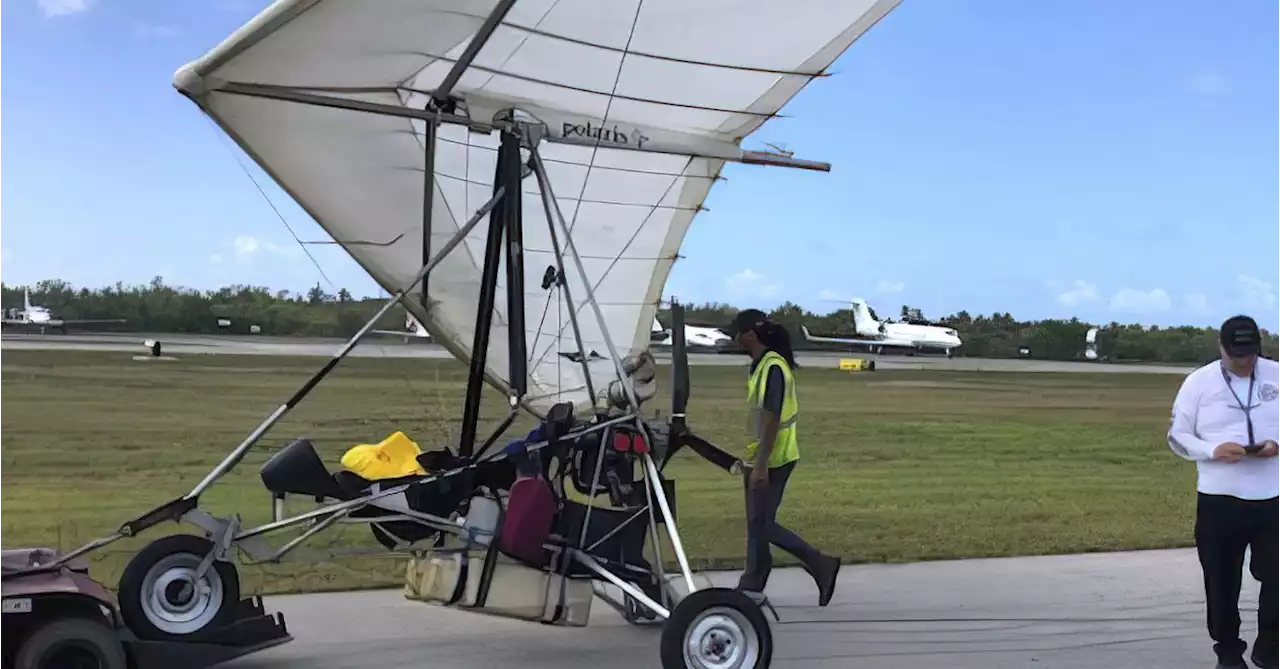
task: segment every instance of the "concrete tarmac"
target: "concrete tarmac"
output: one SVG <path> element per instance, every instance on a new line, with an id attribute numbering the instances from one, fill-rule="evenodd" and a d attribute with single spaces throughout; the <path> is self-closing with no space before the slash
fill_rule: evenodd
<path id="1" fill-rule="evenodd" d="M 293 356 L 332 356 L 346 343 L 341 339 L 263 336 L 259 335 L 201 335 L 142 333 L 73 333 L 69 334 L 7 334 L 0 338 L 0 350 L 87 350 L 114 351 L 145 354 L 144 340 L 160 340 L 163 354 L 177 356 L 199 354 L 272 355 Z M 892 370 L 904 369 L 950 371 L 1144 373 L 1187 374 L 1192 368 L 1187 366 L 1148 364 L 1115 364 L 1014 359 L 948 358 L 936 355 L 922 356 L 846 354 L 835 352 L 801 352 L 796 356 L 801 366 L 817 368 L 838 368 L 840 358 L 861 358 L 875 360 L 877 369 Z M 445 359 L 452 357 L 443 347 L 426 341 L 372 335 L 364 339 L 349 355 L 353 357 L 374 357 Z M 747 361 L 744 355 L 704 353 L 690 353 L 690 365 L 746 366 Z M 660 362 L 670 360 L 669 352 L 657 348 L 654 355 Z"/>
<path id="2" fill-rule="evenodd" d="M 1204 623 L 1202 581 L 1194 550 L 1180 550 L 843 567 L 836 596 L 827 608 L 816 607 L 816 589 L 807 574 L 795 569 L 775 570 L 767 591 L 783 620 L 772 624 L 776 645 L 773 666 L 788 669 L 1101 669 L 1110 667 L 1211 668 L 1215 660 Z M 587 628 L 563 628 L 493 617 L 405 600 L 397 590 L 265 598 L 268 610 L 283 612 L 295 641 L 227 665 L 228 669 L 333 669 L 430 667 L 434 669 L 558 669 L 571 666 L 635 669 L 659 667 L 659 628 L 630 626 L 598 599 Z M 1256 630 L 1257 584 L 1245 570 L 1241 602 L 1242 638 L 1251 643 Z M 717 585 L 732 585 L 736 573 L 710 574 Z"/>

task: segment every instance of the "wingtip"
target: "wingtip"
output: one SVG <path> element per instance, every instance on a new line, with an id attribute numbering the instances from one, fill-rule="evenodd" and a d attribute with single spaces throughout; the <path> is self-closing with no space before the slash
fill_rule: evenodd
<path id="1" fill-rule="evenodd" d="M 198 98 L 204 93 L 204 78 L 196 71 L 196 62 L 190 62 L 180 67 L 175 73 L 173 77 L 172 84 L 174 88 L 184 95 L 193 98 Z"/>

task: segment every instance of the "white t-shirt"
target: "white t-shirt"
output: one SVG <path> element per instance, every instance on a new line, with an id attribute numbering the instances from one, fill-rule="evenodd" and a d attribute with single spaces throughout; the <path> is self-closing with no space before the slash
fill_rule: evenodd
<path id="1" fill-rule="evenodd" d="M 1246 455 L 1234 463 L 1213 459 L 1213 450 L 1222 443 L 1232 442 L 1242 445 L 1250 444 L 1245 407 L 1249 407 L 1248 418 L 1252 423 L 1254 444 L 1260 444 L 1266 440 L 1280 441 L 1280 364 L 1261 357 L 1256 361 L 1252 394 L 1249 377 L 1239 377 L 1228 371 L 1225 379 L 1223 363 L 1216 361 L 1194 371 L 1186 377 L 1174 401 L 1171 424 L 1167 437 L 1170 448 L 1181 457 L 1196 462 L 1198 471 L 1197 490 L 1205 494 L 1226 495 L 1252 500 L 1269 499 L 1280 495 L 1280 457 L 1261 457 Z"/>

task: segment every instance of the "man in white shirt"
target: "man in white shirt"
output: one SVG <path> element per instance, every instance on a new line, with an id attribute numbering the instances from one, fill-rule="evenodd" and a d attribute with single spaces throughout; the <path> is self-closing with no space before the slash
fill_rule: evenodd
<path id="1" fill-rule="evenodd" d="M 1196 370 L 1186 377 L 1175 399 L 1167 443 L 1177 455 L 1196 462 L 1198 472 L 1195 538 L 1204 577 L 1208 628 L 1221 669 L 1243 667 L 1246 644 L 1239 636 L 1240 618 L 1238 605 L 1246 547 L 1250 550 L 1250 574 L 1261 583 L 1258 616 L 1259 630 L 1249 658 L 1261 669 L 1277 668 L 1277 555 L 1280 484 L 1280 460 L 1277 455 L 1280 432 L 1280 377 L 1277 362 L 1261 357 L 1261 335 L 1254 319 L 1237 315 L 1224 322 L 1219 332 L 1221 359 Z"/>

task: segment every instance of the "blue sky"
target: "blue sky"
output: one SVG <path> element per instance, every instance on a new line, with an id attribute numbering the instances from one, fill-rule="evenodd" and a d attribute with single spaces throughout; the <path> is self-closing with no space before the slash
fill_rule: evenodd
<path id="1" fill-rule="evenodd" d="M 894 314 L 905 301 L 935 318 L 955 311 L 1008 311 L 1021 318 L 1078 317 L 1089 321 L 1212 325 L 1241 310 L 1276 330 L 1278 267 L 1277 4 L 1258 1 L 1207 3 L 1184 0 L 1042 0 L 907 0 L 835 63 L 834 76 L 816 81 L 755 137 L 835 165 L 829 174 L 731 164 L 690 231 L 665 292 L 687 301 L 722 301 L 765 308 L 790 300 L 822 312 L 839 306 L 826 300 L 863 296 L 882 313 Z M 170 84 L 174 69 L 210 48 L 260 9 L 264 0 L 13 0 L 4 6 L 3 190 L 0 208 L 3 281 L 13 284 L 58 277 L 83 286 L 144 282 L 159 273 L 167 282 L 202 288 L 245 283 L 298 290 L 322 280 L 238 163 L 226 140 Z M 328 278 L 360 295 L 378 290 L 339 249 L 312 246 Z M 325 235 L 277 189 L 270 188 L 271 198 L 303 240 Z"/>

